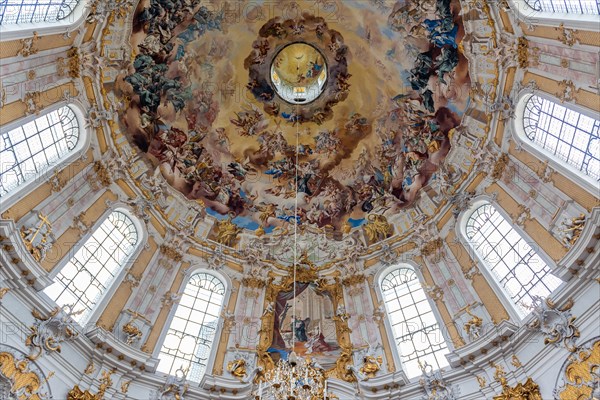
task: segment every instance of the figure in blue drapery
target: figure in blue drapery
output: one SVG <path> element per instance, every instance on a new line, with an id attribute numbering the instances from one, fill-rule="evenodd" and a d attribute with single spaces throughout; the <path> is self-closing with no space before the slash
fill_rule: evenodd
<path id="1" fill-rule="evenodd" d="M 458 25 L 454 24 L 451 19 L 435 20 L 425 19 L 422 25 L 426 28 L 429 33 L 429 39 L 435 46 L 440 48 L 447 45 L 457 48 L 456 37 L 458 29 Z"/>
<path id="2" fill-rule="evenodd" d="M 292 327 L 296 340 L 300 342 L 304 342 L 308 341 L 308 339 L 306 331 L 306 325 L 310 320 L 310 318 L 303 320 L 295 318 L 294 317 Z"/>
<path id="3" fill-rule="evenodd" d="M 323 67 L 323 65 L 316 64 L 315 62 L 310 61 L 310 69 L 307 71 L 306 76 L 308 78 L 318 76 L 321 71 Z"/>

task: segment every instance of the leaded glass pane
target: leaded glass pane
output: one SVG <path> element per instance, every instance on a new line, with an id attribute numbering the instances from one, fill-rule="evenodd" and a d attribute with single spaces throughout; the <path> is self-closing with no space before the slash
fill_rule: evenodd
<path id="1" fill-rule="evenodd" d="M 596 180 L 600 180 L 600 121 L 587 116 L 544 98 L 535 95 L 530 97 L 526 104 L 523 121 L 526 136 L 535 144 L 554 155 L 559 161 L 568 163 L 585 174 Z"/>
<path id="2" fill-rule="evenodd" d="M 444 356 L 449 351 L 439 326 L 427 299 L 424 291 L 415 272 L 409 268 L 398 268 L 386 275 L 382 281 L 381 288 L 396 344 L 406 373 L 409 378 L 420 375 L 419 363 L 427 362 L 434 368 L 443 368 L 449 364 Z"/>
<path id="3" fill-rule="evenodd" d="M 54 22 L 62 20 L 68 17 L 77 5 L 80 0 L 0 0 L 0 25 L 19 24 L 46 22 Z"/>
<path id="4" fill-rule="evenodd" d="M 51 286 L 45 289 L 45 293 L 51 297 L 59 306 L 71 305 L 73 310 L 80 313 L 74 318 L 80 323 L 86 320 L 106 290 L 111 284 L 118 273 L 127 263 L 139 243 L 138 232 L 132 220 L 122 212 L 113 211 L 77 251 L 62 269 Z"/>
<path id="5" fill-rule="evenodd" d="M 184 290 L 167 333 L 159 356 L 160 360 L 158 370 L 168 374 L 175 375 L 175 371 L 181 368 L 188 371 L 187 378 L 192 381 L 199 382 L 205 372 L 218 325 L 225 292 L 225 288 L 222 282 L 213 275 L 205 273 L 197 273 L 192 275 Z"/>
<path id="6" fill-rule="evenodd" d="M 530 245 L 490 203 L 481 206 L 475 210 L 468 220 L 466 226 L 466 235 L 471 246 L 483 260 L 495 279 L 505 291 L 514 304 L 516 309 L 522 317 L 528 314 L 534 295 L 545 297 L 554 291 L 560 284 L 561 280 L 552 275 L 550 268 L 537 253 L 535 248 Z"/>
<path id="7" fill-rule="evenodd" d="M 526 3 L 532 8 L 537 11 L 552 13 L 583 14 L 594 15 L 600 15 L 600 3 L 596 0 L 526 0 Z"/>
<path id="8" fill-rule="evenodd" d="M 73 110 L 68 105 L 48 113 L 28 123 L 1 134 L 0 147 L 0 197 L 4 196 L 23 184 L 36 178 L 53 168 L 75 148 L 80 138 L 80 128 Z"/>

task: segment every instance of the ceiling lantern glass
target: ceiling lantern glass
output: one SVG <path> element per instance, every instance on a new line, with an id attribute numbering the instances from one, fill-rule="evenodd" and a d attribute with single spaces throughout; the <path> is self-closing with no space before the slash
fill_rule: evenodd
<path id="1" fill-rule="evenodd" d="M 327 77 L 327 67 L 325 59 L 319 50 L 309 44 L 298 42 L 287 45 L 282 48 L 274 58 L 272 62 L 270 72 L 271 80 L 278 95 L 287 102 L 293 104 L 307 104 L 318 98 L 323 91 Z"/>

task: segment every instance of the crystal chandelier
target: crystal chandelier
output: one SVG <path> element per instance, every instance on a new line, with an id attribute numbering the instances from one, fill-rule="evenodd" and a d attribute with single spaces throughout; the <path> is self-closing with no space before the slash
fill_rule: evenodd
<path id="1" fill-rule="evenodd" d="M 294 350 L 295 345 L 296 329 L 295 323 L 292 323 L 292 338 L 291 351 L 287 359 L 280 358 L 273 369 L 264 373 L 264 382 L 260 379 L 258 387 L 254 394 L 254 400 L 330 400 L 338 397 L 334 396 L 329 397 L 327 393 L 327 381 L 323 368 L 316 362 L 297 356 Z M 298 190 L 299 124 L 296 124 L 296 149 L 295 166 L 296 170 L 295 185 L 295 200 L 294 237 L 293 260 L 293 290 L 292 321 L 296 321 L 296 283 L 297 261 L 297 230 Z"/>
<path id="2" fill-rule="evenodd" d="M 327 394 L 327 382 L 325 376 L 324 371 L 312 362 L 308 361 L 292 352 L 289 356 L 287 360 L 280 359 L 273 370 L 267 371 L 264 376 L 266 383 L 260 382 L 254 398 L 257 400 L 329 400 L 330 398 Z"/>

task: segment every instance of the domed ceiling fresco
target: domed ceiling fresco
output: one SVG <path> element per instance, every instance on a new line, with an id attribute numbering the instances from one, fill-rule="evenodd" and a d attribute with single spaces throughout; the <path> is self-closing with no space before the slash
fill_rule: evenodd
<path id="1" fill-rule="evenodd" d="M 458 0 L 425 1 L 418 7 L 401 1 L 387 8 L 374 1 L 312 2 L 291 2 L 277 8 L 284 11 L 267 15 L 268 8 L 232 2 L 231 7 L 244 7 L 231 18 L 222 3 L 211 8 L 195 0 L 152 0 L 139 3 L 134 17 L 131 40 L 134 57 L 127 71 L 118 77 L 112 91 L 126 102 L 120 113 L 121 128 L 151 166 L 158 167 L 169 184 L 191 200 L 202 203 L 210 214 L 261 234 L 293 222 L 342 232 L 377 218 L 401 213 L 413 206 L 423 188 L 431 181 L 450 149 L 450 138 L 455 134 L 469 100 L 470 76 L 461 44 L 464 33 Z M 294 214 L 296 189 L 298 194 L 298 213 Z"/>

